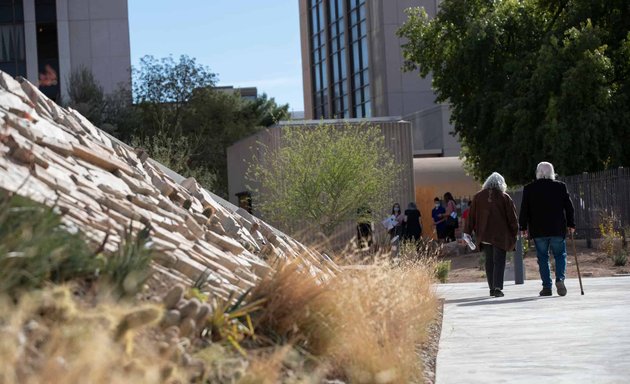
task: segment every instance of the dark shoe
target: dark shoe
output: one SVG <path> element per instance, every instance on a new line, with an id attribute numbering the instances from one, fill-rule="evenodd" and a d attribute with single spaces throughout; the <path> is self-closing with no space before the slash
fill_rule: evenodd
<path id="1" fill-rule="evenodd" d="M 491 297 L 494 297 L 495 296 L 495 292 L 494 289 L 490 289 L 490 290 L 489 292 Z"/>
<path id="2" fill-rule="evenodd" d="M 495 289 L 494 292 L 494 297 L 504 297 L 504 295 L 502 291 L 503 290 L 497 289 Z"/>
<path id="3" fill-rule="evenodd" d="M 552 289 L 550 288 L 544 287 L 539 293 L 540 296 L 552 296 Z"/>
<path id="4" fill-rule="evenodd" d="M 557 281 L 556 283 L 556 287 L 558 295 L 560 296 L 564 296 L 567 294 L 567 290 L 565 285 L 563 281 Z"/>

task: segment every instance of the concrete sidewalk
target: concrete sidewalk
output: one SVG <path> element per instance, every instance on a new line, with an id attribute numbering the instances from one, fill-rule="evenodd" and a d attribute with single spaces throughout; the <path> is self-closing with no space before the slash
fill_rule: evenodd
<path id="1" fill-rule="evenodd" d="M 524 285 L 505 284 L 503 298 L 491 298 L 486 283 L 445 284 L 438 286 L 438 293 L 445 301 L 443 322 L 437 362 L 436 384 L 464 383 L 630 383 L 630 277 L 583 278 L 585 295 L 581 296 L 577 279 L 566 280 L 568 294 L 564 297 L 556 296 L 555 286 L 553 297 L 539 297 L 540 280 L 527 280 Z"/>

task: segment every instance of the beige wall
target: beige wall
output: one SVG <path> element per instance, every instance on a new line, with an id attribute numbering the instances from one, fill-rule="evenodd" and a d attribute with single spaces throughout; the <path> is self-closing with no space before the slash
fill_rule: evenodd
<path id="1" fill-rule="evenodd" d="M 308 120 L 313 118 L 312 82 L 310 69 L 311 55 L 309 41 L 309 29 L 308 25 L 309 21 L 308 0 L 299 0 L 300 35 L 301 43 L 302 76 L 303 83 L 304 105 L 304 119 Z"/>
<path id="2" fill-rule="evenodd" d="M 418 152 L 429 150 L 435 150 L 443 156 L 447 157 L 460 155 L 461 147 L 455 136 L 451 135 L 453 128 L 450 122 L 451 112 L 449 106 L 444 104 L 440 104 L 424 110 L 419 111 L 403 117 L 403 119 L 412 123 L 413 129 L 414 151 Z"/>
<path id="3" fill-rule="evenodd" d="M 434 16 L 436 12 L 436 0 L 368 0 L 368 10 L 370 17 L 369 23 L 370 57 L 371 94 L 373 101 L 373 116 L 401 116 L 436 106 L 434 93 L 432 89 L 430 76 L 423 80 L 416 72 L 402 72 L 403 63 L 402 46 L 404 40 L 396 36 L 396 32 L 407 19 L 405 9 L 412 7 L 424 7 L 430 16 Z"/>
<path id="4" fill-rule="evenodd" d="M 71 72 L 82 67 L 89 68 L 106 93 L 113 92 L 120 84 L 131 86 L 131 68 L 128 14 L 127 0 L 56 0 L 60 74 L 60 90 L 63 98 L 67 98 L 67 81 Z M 27 79 L 38 85 L 37 52 L 35 22 L 35 0 L 24 0 L 25 18 L 25 37 L 27 60 Z"/>

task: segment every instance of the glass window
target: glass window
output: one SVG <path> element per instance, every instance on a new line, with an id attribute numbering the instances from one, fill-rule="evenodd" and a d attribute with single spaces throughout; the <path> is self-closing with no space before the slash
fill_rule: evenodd
<path id="1" fill-rule="evenodd" d="M 362 20 L 366 18 L 366 6 L 364 2 L 359 8 L 359 20 Z"/>
<path id="2" fill-rule="evenodd" d="M 24 33 L 24 18 L 22 4 L 22 0 L 0 0 L 0 69 L 12 76 L 26 76 L 25 40 Z"/>

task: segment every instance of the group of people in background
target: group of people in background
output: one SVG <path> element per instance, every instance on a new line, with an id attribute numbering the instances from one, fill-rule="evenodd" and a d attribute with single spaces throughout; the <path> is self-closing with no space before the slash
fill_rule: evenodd
<path id="1" fill-rule="evenodd" d="M 410 202 L 407 207 L 407 209 L 403 212 L 399 203 L 394 203 L 392 208 L 393 228 L 389 230 L 390 236 L 392 240 L 397 239 L 418 241 L 422 235 L 422 231 L 421 214 L 414 202 Z"/>
<path id="2" fill-rule="evenodd" d="M 394 203 L 391 214 L 394 223 L 393 228 L 389 229 L 390 239 L 414 240 L 415 241 L 421 238 L 423 232 L 421 214 L 414 202 L 410 202 L 404 212 L 403 212 L 399 203 Z M 432 216 L 438 240 L 446 242 L 455 241 L 455 230 L 459 227 L 459 223 L 457 209 L 457 205 L 451 193 L 448 192 L 444 194 L 444 207 L 438 197 L 434 198 L 435 206 L 432 210 Z"/>
<path id="3" fill-rule="evenodd" d="M 457 209 L 457 205 L 451 193 L 447 191 L 444 195 L 444 202 L 445 206 L 443 206 L 441 201 L 438 196 L 434 200 L 434 207 L 432 210 L 432 217 L 436 232 L 439 241 L 448 242 L 456 241 L 455 230 L 459 227 L 459 223 Z"/>

